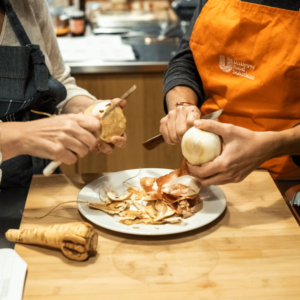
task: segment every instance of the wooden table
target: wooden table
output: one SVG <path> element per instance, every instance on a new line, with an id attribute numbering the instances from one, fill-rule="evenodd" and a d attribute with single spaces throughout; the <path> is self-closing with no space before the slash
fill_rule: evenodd
<path id="1" fill-rule="evenodd" d="M 99 237 L 98 254 L 85 262 L 75 262 L 67 259 L 58 251 L 30 245 L 16 245 L 15 249 L 28 264 L 28 273 L 25 285 L 24 300 L 34 299 L 69 300 L 97 299 L 106 300 L 161 300 L 206 300 L 210 299 L 231 300 L 259 299 L 270 300 L 300 299 L 300 232 L 299 227 L 268 173 L 257 170 L 241 183 L 222 186 L 227 198 L 227 209 L 220 218 L 209 225 L 194 231 L 173 236 L 153 237 L 141 237 L 115 233 L 98 227 Z M 43 215 L 60 202 L 75 200 L 80 189 L 86 184 L 99 176 L 77 175 L 54 175 L 49 178 L 34 176 L 28 197 L 24 215 L 37 217 Z M 44 219 L 38 220 L 23 218 L 21 228 L 32 228 L 39 226 L 83 220 L 76 207 L 76 203 L 69 203 L 60 207 Z"/>

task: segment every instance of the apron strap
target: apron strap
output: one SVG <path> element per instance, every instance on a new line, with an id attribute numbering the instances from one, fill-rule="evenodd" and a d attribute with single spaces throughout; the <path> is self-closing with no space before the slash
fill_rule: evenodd
<path id="1" fill-rule="evenodd" d="M 49 71 L 45 63 L 45 58 L 43 53 L 40 49 L 39 45 L 31 45 L 31 47 L 35 50 L 31 55 L 32 61 L 34 66 L 34 70 L 35 82 L 37 91 L 43 92 L 44 91 L 49 91 L 48 82 Z"/>
<path id="2" fill-rule="evenodd" d="M 9 19 L 11 25 L 22 47 L 23 46 L 29 45 L 32 43 L 31 42 L 24 29 L 12 6 L 9 0 L 1 0 L 2 4 L 3 3 L 5 10 L 6 13 Z"/>
<path id="3" fill-rule="evenodd" d="M 9 21 L 21 45 L 25 47 L 29 47 L 33 49 L 33 53 L 31 55 L 32 60 L 34 67 L 34 72 L 36 88 L 38 92 L 48 91 L 48 78 L 49 72 L 47 67 L 45 61 L 44 55 L 40 49 L 39 45 L 32 45 L 30 40 L 25 31 L 9 0 L 0 0 L 1 5 L 0 7 L 4 7 L 6 13 L 9 19 Z"/>

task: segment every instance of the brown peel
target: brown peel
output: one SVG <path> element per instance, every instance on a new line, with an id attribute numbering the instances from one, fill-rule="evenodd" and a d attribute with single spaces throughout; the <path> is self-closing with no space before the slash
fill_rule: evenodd
<path id="1" fill-rule="evenodd" d="M 151 192 L 153 190 L 153 186 L 156 180 L 156 178 L 150 177 L 145 177 L 140 179 L 140 184 L 143 189 L 146 193 Z"/>
<path id="2" fill-rule="evenodd" d="M 104 204 L 93 203 L 89 203 L 89 208 L 97 209 L 112 215 L 118 214 L 123 211 L 129 208 L 130 204 L 126 202 L 115 202 L 108 205 Z"/>
<path id="3" fill-rule="evenodd" d="M 146 205 L 145 209 L 145 213 L 147 213 L 152 219 L 156 219 L 158 216 L 157 210 L 155 208 L 154 203 L 149 203 L 151 204 Z"/>
<path id="4" fill-rule="evenodd" d="M 141 211 L 137 211 L 127 210 L 128 211 L 124 211 L 119 214 L 119 216 L 123 218 L 123 220 L 128 219 L 133 220 L 138 219 L 142 219 L 146 217 L 146 214 L 145 213 Z"/>
<path id="5" fill-rule="evenodd" d="M 130 198 L 132 194 L 133 193 L 128 193 L 130 192 L 124 194 L 120 196 L 118 196 L 111 192 L 107 192 L 107 194 L 108 198 L 112 201 L 122 201 L 130 199 Z"/>
<path id="6" fill-rule="evenodd" d="M 135 194 L 135 200 L 141 200 L 148 195 L 147 194 L 143 189 L 133 188 L 135 187 L 129 187 L 127 190 L 128 192 L 133 194 L 134 196 Z"/>

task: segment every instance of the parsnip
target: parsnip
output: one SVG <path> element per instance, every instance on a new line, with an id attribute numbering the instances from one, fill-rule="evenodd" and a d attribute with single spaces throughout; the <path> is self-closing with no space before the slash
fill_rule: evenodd
<path id="1" fill-rule="evenodd" d="M 11 229 L 6 232 L 5 236 L 10 241 L 19 243 L 43 245 L 60 249 L 66 257 L 73 260 L 80 261 L 86 260 L 89 256 L 97 250 L 98 239 L 98 235 L 93 226 L 88 223 L 82 222 L 76 222 L 78 223 L 59 224 L 50 226 L 45 228 L 27 229 L 19 230 Z"/>
<path id="2" fill-rule="evenodd" d="M 110 139 L 114 136 L 122 136 L 126 129 L 126 119 L 123 110 L 119 107 L 117 107 L 109 114 L 103 119 L 102 118 L 105 112 L 112 104 L 110 101 L 104 101 L 97 104 L 93 105 L 86 109 L 85 114 L 94 116 L 101 120 L 102 128 L 101 134 L 99 138 L 105 142 L 110 143 Z"/>

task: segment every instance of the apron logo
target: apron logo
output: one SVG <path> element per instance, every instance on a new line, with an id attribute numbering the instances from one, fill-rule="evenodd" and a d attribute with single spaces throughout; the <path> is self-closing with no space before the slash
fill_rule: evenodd
<path id="1" fill-rule="evenodd" d="M 225 60 L 226 59 L 225 56 L 221 55 L 220 56 L 220 66 L 221 70 L 227 73 L 231 71 L 232 71 L 233 65 L 233 59 L 228 57 L 227 58 L 227 66 Z"/>
<path id="2" fill-rule="evenodd" d="M 227 73 L 232 72 L 232 74 L 239 76 L 240 76 L 253 80 L 255 79 L 255 77 L 247 73 L 248 69 L 250 69 L 254 70 L 256 66 L 248 64 L 241 61 L 237 61 L 232 58 L 228 57 L 223 56 L 225 55 L 220 55 L 219 64 L 221 70 Z M 227 65 L 226 63 L 227 60 Z"/>

